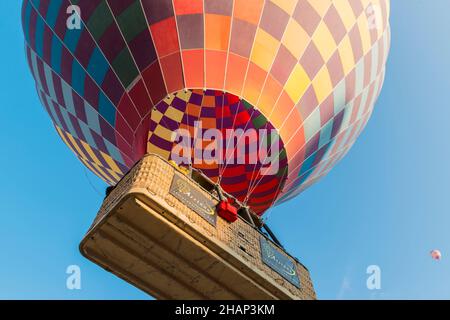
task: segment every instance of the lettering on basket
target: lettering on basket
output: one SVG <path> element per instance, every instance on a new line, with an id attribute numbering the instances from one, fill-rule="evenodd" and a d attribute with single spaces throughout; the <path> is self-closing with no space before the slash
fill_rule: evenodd
<path id="1" fill-rule="evenodd" d="M 193 185 L 190 185 L 188 181 L 176 174 L 173 179 L 170 190 L 170 194 L 172 195 L 184 204 L 189 208 L 198 214 L 204 219 L 212 225 L 216 227 L 217 218 L 217 214 L 215 208 L 214 202 L 200 191 L 196 189 Z"/>
<path id="2" fill-rule="evenodd" d="M 297 272 L 296 264 L 292 260 L 282 253 L 280 249 L 276 247 L 267 240 L 261 236 L 260 241 L 261 253 L 263 262 L 273 270 L 279 274 L 285 279 L 295 286 L 295 287 L 300 288 L 300 281 L 299 276 Z"/>

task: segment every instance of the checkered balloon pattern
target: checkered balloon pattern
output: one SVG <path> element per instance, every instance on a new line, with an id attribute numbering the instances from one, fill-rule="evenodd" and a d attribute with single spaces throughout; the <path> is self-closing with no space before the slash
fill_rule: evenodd
<path id="1" fill-rule="evenodd" d="M 127 171 L 147 153 L 156 153 L 170 160 L 176 143 L 173 133 L 180 129 L 195 133 L 195 123 L 202 122 L 201 132 L 214 128 L 223 133 L 227 130 L 248 129 L 275 131 L 276 137 L 270 139 L 268 156 L 279 163 L 276 171 L 264 174 L 262 163 L 238 163 L 236 149 L 220 163 L 193 162 L 193 166 L 201 170 L 238 199 L 246 203 L 258 214 L 263 214 L 270 207 L 293 198 L 326 174 L 349 150 L 367 123 L 382 87 L 390 41 L 388 0 L 23 0 L 22 19 L 28 63 L 35 80 L 38 94 L 59 135 L 85 166 L 111 185 L 116 184 Z M 258 133 L 253 139 L 258 143 L 265 139 Z M 193 147 L 199 142 L 191 135 Z M 227 141 L 220 145 L 226 151 Z"/>

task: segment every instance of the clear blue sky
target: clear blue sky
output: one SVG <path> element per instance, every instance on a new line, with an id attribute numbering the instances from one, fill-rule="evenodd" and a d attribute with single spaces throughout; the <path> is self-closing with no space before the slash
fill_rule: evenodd
<path id="1" fill-rule="evenodd" d="M 287 248 L 311 269 L 319 299 L 341 299 L 450 298 L 450 72 L 450 22 L 448 18 L 449 0 L 420 1 L 394 0 L 391 4 L 392 45 L 385 84 L 371 121 L 352 151 L 328 176 L 295 200 L 272 210 L 269 216 L 269 223 Z M 105 186 L 99 179 L 87 172 L 59 139 L 37 97 L 31 76 L 26 65 L 20 19 L 20 1 L 0 1 L 0 30 L 2 45 L 0 56 L 0 99 L 2 114 L 0 121 L 1 168 L 0 199 L 0 298 L 79 299 L 133 299 L 147 296 L 84 259 L 78 252 L 78 244 L 94 217 L 102 199 L 95 189 L 102 193 Z M 82 290 L 66 290 L 66 267 L 73 264 L 81 266 Z M 373 264 L 381 267 L 381 290 L 371 291 L 366 288 L 366 267 Z M 444 256 L 441 262 L 431 261 L 429 250 L 439 248 Z"/>

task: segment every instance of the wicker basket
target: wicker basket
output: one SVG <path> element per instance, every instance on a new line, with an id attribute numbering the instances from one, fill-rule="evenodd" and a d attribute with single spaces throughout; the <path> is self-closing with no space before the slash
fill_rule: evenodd
<path id="1" fill-rule="evenodd" d="M 84 256 L 111 272 L 159 299 L 316 299 L 308 269 L 277 246 L 254 226 L 240 217 L 235 223 L 229 223 L 215 214 L 215 210 L 211 210 L 219 201 L 215 194 L 206 190 L 190 177 L 157 155 L 148 155 L 141 160 L 119 183 L 105 200 L 93 224 L 80 245 L 80 250 Z"/>

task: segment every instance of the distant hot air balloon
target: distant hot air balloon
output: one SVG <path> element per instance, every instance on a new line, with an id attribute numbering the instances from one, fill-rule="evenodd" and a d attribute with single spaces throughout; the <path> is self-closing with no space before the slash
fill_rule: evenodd
<path id="1" fill-rule="evenodd" d="M 87 167 L 110 185 L 114 185 L 145 153 L 156 153 L 170 160 L 175 142 L 173 132 L 181 128 L 193 133 L 196 122 L 201 121 L 203 131 L 214 129 L 224 132 L 228 129 L 275 129 L 278 136 L 269 143 L 278 146 L 279 167 L 271 174 L 264 173 L 262 164 L 237 163 L 237 151 L 221 164 L 191 163 L 260 215 L 271 206 L 293 198 L 326 174 L 349 150 L 367 123 L 382 87 L 390 40 L 389 25 L 389 0 L 105 0 L 23 0 L 22 16 L 28 62 L 35 80 L 38 94 L 61 138 Z M 254 140 L 262 141 L 258 134 Z"/>
<path id="2" fill-rule="evenodd" d="M 436 250 L 432 250 L 430 253 L 431 257 L 435 260 L 441 260 L 442 256 L 441 252 L 440 251 L 435 249 Z"/>

